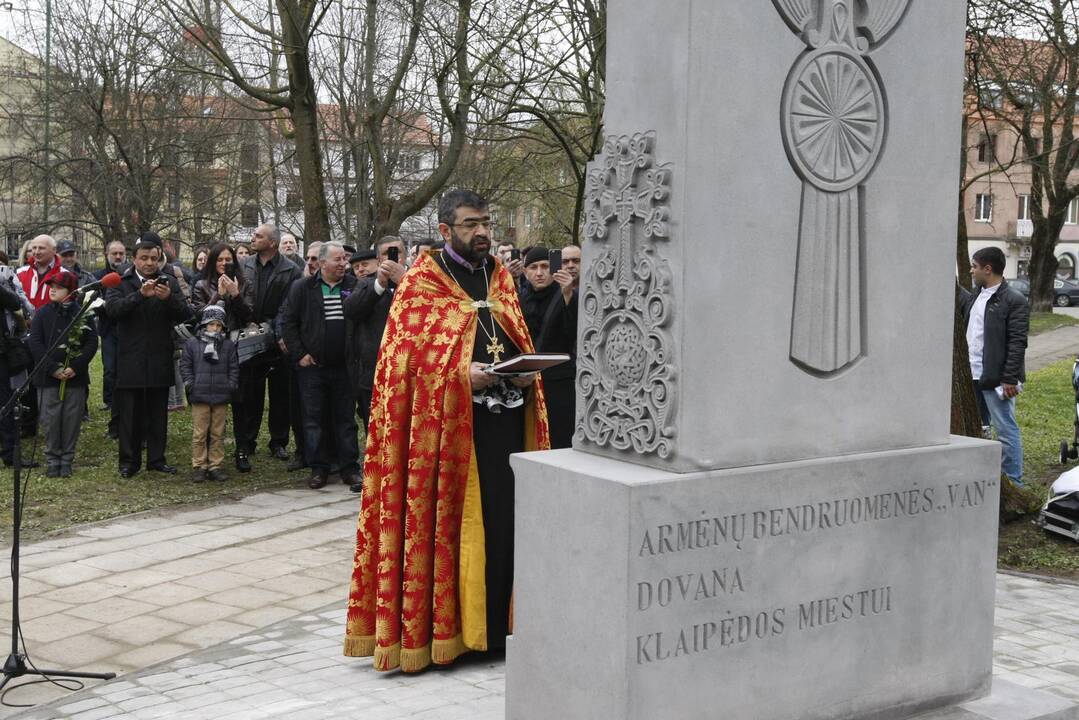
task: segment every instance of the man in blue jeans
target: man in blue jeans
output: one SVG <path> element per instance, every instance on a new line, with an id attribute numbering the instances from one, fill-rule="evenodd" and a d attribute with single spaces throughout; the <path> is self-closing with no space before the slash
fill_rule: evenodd
<path id="1" fill-rule="evenodd" d="M 1002 444 L 1002 472 L 1017 486 L 1022 486 L 1023 456 L 1020 434 L 1015 417 L 1015 400 L 1025 379 L 1025 359 L 1029 322 L 1029 307 L 1023 295 L 1011 287 L 1003 277 L 1006 257 L 998 247 L 982 248 L 974 253 L 970 270 L 976 293 L 964 293 L 961 310 L 967 327 L 966 335 L 970 364 L 984 424 L 991 424 Z"/>

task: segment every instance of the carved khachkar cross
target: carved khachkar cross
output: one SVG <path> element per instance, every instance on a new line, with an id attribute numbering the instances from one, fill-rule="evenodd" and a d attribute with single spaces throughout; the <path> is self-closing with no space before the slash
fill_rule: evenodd
<path id="1" fill-rule="evenodd" d="M 778 12 L 809 47 L 790 71 L 783 96 L 781 121 L 785 146 L 790 162 L 803 181 L 803 188 L 790 353 L 791 360 L 810 373 L 826 376 L 842 371 L 864 355 L 863 219 L 860 187 L 875 167 L 886 138 L 887 110 L 883 87 L 868 53 L 901 22 L 910 0 L 773 0 Z"/>
<path id="2" fill-rule="evenodd" d="M 673 411 L 674 373 L 671 342 L 667 329 L 673 304 L 671 275 L 667 262 L 657 255 L 655 241 L 669 239 L 670 167 L 654 163 L 654 133 L 607 138 L 602 154 L 590 166 L 586 191 L 586 222 L 584 233 L 595 256 L 584 271 L 581 294 L 582 333 L 578 363 L 577 385 L 584 412 L 577 418 L 577 441 L 609 449 L 671 456 L 674 431 L 670 421 Z M 609 241 L 613 233 L 618 241 L 614 249 Z"/>

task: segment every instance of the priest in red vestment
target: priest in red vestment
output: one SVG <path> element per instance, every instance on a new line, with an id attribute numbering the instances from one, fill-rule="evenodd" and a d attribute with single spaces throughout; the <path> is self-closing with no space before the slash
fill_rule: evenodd
<path id="1" fill-rule="evenodd" d="M 513 475 L 508 462 L 511 453 L 550 447 L 542 382 L 534 376 L 502 378 L 483 372 L 487 364 L 535 350 L 519 306 L 512 276 L 491 253 L 491 223 L 486 201 L 474 192 L 457 190 L 445 194 L 439 206 L 439 230 L 447 242 L 444 250 L 422 256 L 396 289 L 376 366 L 344 650 L 348 656 L 372 656 L 377 670 L 420 671 L 431 663 L 447 664 L 466 651 L 500 649 L 510 631 L 513 563 Z"/>

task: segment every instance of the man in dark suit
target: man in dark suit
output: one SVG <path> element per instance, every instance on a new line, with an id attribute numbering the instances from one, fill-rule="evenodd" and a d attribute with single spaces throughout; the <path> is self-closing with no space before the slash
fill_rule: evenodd
<path id="1" fill-rule="evenodd" d="M 117 339 L 117 375 L 113 401 L 119 423 L 119 468 L 121 477 L 129 478 L 140 470 L 143 442 L 146 446 L 147 469 L 174 475 L 177 469 L 166 463 L 167 415 L 168 391 L 174 380 L 173 345 L 172 330 L 175 324 L 190 320 L 192 312 L 182 293 L 177 278 L 158 272 L 162 250 L 160 244 L 144 237 L 135 247 L 133 270 L 124 275 L 119 286 L 109 291 L 106 297 L 106 314 L 115 324 Z"/>
<path id="2" fill-rule="evenodd" d="M 299 408 L 290 409 L 290 367 L 281 355 L 256 357 L 241 365 L 239 401 L 233 404 L 233 419 L 236 442 L 236 467 L 241 472 L 249 472 L 251 468 L 249 457 L 255 450 L 263 415 L 267 385 L 269 389 L 269 450 L 273 457 L 282 460 L 290 459 L 287 450 L 290 426 L 296 439 L 297 455 L 302 457 L 302 435 Z M 279 252 L 280 232 L 273 224 L 264 224 L 254 230 L 251 243 L 252 256 L 243 262 L 244 277 L 254 293 L 253 322 L 274 322 L 293 282 L 301 277 L 301 270 Z M 279 340 L 280 351 L 285 353 L 285 344 Z"/>
<path id="3" fill-rule="evenodd" d="M 357 410 L 366 431 L 369 416 L 376 362 L 396 284 L 401 280 L 407 269 L 402 263 L 390 259 L 390 248 L 397 248 L 399 261 L 405 255 L 403 240 L 395 236 L 385 236 L 375 245 L 379 263 L 376 273 L 361 279 L 352 295 L 345 303 L 345 310 L 355 323 L 353 332 L 354 346 L 358 361 L 353 363 L 350 367 L 357 403 Z M 363 488 L 353 488 L 357 493 Z"/>

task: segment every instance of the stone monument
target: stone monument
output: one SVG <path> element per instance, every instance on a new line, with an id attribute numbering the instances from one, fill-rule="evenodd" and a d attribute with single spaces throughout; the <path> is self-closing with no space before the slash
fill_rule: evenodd
<path id="1" fill-rule="evenodd" d="M 991 685 L 999 445 L 948 436 L 956 200 L 966 4 L 956 0 L 609 0 L 606 145 L 589 169 L 578 363 L 578 411 L 574 449 L 516 456 L 515 628 L 507 653 L 507 719 L 514 720 L 737 718 L 763 720 L 905 717 L 988 695 Z M 968 704 L 955 717 L 997 717 Z"/>

